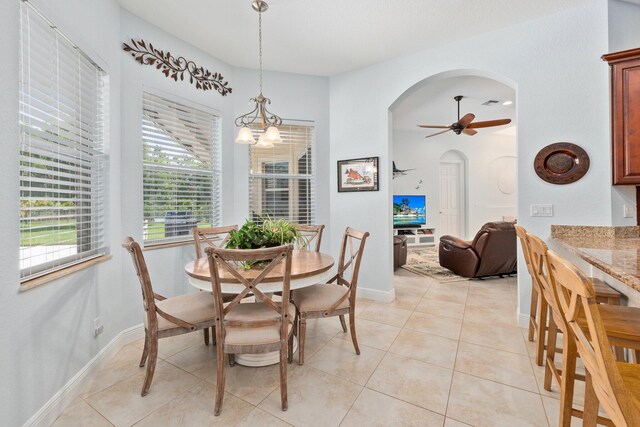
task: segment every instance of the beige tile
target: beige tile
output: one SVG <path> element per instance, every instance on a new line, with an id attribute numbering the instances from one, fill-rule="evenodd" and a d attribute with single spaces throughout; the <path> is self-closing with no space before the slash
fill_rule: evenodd
<path id="1" fill-rule="evenodd" d="M 307 320 L 306 327 L 306 335 L 307 337 L 319 335 L 335 335 L 343 332 L 339 318 L 338 316 L 325 318 L 312 319 Z M 348 316 L 345 318 L 348 323 Z"/>
<path id="2" fill-rule="evenodd" d="M 363 387 L 358 385 L 310 367 L 306 366 L 291 374 L 288 379 L 288 411 L 281 411 L 280 389 L 273 391 L 258 407 L 281 419 L 295 426 L 337 426 L 346 414 L 361 391 Z"/>
<path id="3" fill-rule="evenodd" d="M 165 360 L 167 362 L 195 375 L 202 379 L 210 378 L 215 375 L 216 365 L 216 346 L 210 344 L 209 346 L 199 345 L 192 346 L 173 355 Z"/>
<path id="4" fill-rule="evenodd" d="M 356 316 L 357 316 L 362 312 L 368 308 L 374 301 L 366 299 L 358 298 L 356 298 Z"/>
<path id="5" fill-rule="evenodd" d="M 225 357 L 225 390 L 238 397 L 254 405 L 258 405 L 263 400 L 275 389 L 279 387 L 280 381 L 279 364 L 261 367 L 248 367 L 237 364 L 231 368 L 228 363 Z M 214 372 L 214 375 L 205 379 L 212 384 L 216 384 L 216 376 Z M 289 364 L 288 367 L 292 368 L 298 365 Z"/>
<path id="6" fill-rule="evenodd" d="M 459 339 L 462 322 L 462 320 L 446 317 L 440 317 L 429 314 L 414 312 L 405 324 L 404 328 L 429 334 L 457 340 Z"/>
<path id="7" fill-rule="evenodd" d="M 286 423 L 278 418 L 258 408 L 254 408 L 245 418 L 235 425 L 235 427 L 253 427 L 257 426 L 264 427 L 289 427 L 291 424 Z"/>
<path id="8" fill-rule="evenodd" d="M 390 353 L 387 353 L 367 384 L 367 388 L 369 388 L 438 413 L 444 415 L 447 404 L 447 400 L 453 372 L 447 369 Z"/>
<path id="9" fill-rule="evenodd" d="M 560 400 L 560 388 L 555 379 L 552 379 L 550 392 L 544 389 L 544 376 L 545 368 L 536 365 L 534 357 L 530 358 L 532 367 L 537 384 L 539 393 L 544 397 L 545 396 Z M 585 385 L 583 381 L 577 380 L 574 384 L 574 394 L 573 401 L 574 407 L 582 407 L 584 400 Z M 560 360 L 561 356 L 558 354 L 557 361 L 557 365 L 559 368 L 561 363 Z M 577 372 L 581 372 L 579 368 Z"/>
<path id="10" fill-rule="evenodd" d="M 158 354 L 160 358 L 165 359 L 191 346 L 196 345 L 205 346 L 204 342 L 203 331 L 195 331 L 189 333 L 161 339 L 159 340 L 158 349 Z"/>
<path id="11" fill-rule="evenodd" d="M 391 305 L 395 307 L 403 308 L 413 310 L 417 305 L 428 288 L 426 285 L 423 290 L 416 291 L 415 289 L 395 285 L 395 298 Z"/>
<path id="12" fill-rule="evenodd" d="M 89 397 L 86 401 L 113 424 L 117 426 L 124 426 L 133 424 L 159 408 L 180 394 L 195 386 L 200 380 L 194 376 L 174 366 L 162 361 L 158 361 L 153 381 L 148 395 L 143 398 L 140 394 L 144 378 L 144 373 L 130 377 L 108 388 Z"/>
<path id="13" fill-rule="evenodd" d="M 74 427 L 78 426 L 107 427 L 113 426 L 101 415 L 83 400 L 77 400 L 64 411 L 55 421 L 52 425 L 52 427 Z"/>
<path id="14" fill-rule="evenodd" d="M 444 367 L 449 369 L 453 369 L 455 363 L 458 341 L 446 338 L 405 329 L 403 329 L 399 334 L 389 350 L 389 352 L 397 354 L 414 359 Z"/>
<path id="15" fill-rule="evenodd" d="M 358 343 L 364 345 L 386 351 L 391 345 L 400 331 L 401 329 L 393 326 L 358 318 L 355 323 Z M 346 334 L 338 334 L 337 337 L 346 340 L 351 341 L 351 337 L 350 332 Z"/>
<path id="16" fill-rule="evenodd" d="M 415 307 L 415 311 L 431 315 L 437 317 L 449 317 L 462 320 L 465 312 L 465 305 L 460 303 L 451 302 L 438 299 L 428 298 L 429 297 L 420 299 L 419 304 Z"/>
<path id="17" fill-rule="evenodd" d="M 453 419 L 447 417 L 445 420 L 444 427 L 468 427 L 469 425 Z"/>
<path id="18" fill-rule="evenodd" d="M 487 324 L 488 325 L 495 325 L 507 327 L 518 327 L 517 318 L 517 309 L 511 306 L 498 308 L 493 307 L 477 306 L 467 304 L 464 315 L 464 319 L 470 321 Z"/>
<path id="19" fill-rule="evenodd" d="M 305 360 L 307 360 L 328 343 L 331 339 L 335 337 L 342 338 L 350 333 L 345 334 L 341 332 L 337 334 L 317 335 L 307 336 L 305 342 Z M 297 363 L 298 357 L 298 351 L 294 356 L 294 359 Z"/>
<path id="20" fill-rule="evenodd" d="M 454 375 L 447 412 L 447 416 L 478 427 L 487 426 L 495 427 L 532 426 L 538 427 L 547 425 L 547 421 L 540 395 L 494 382 L 457 372 Z"/>
<path id="21" fill-rule="evenodd" d="M 463 323 L 460 338 L 461 341 L 468 342 L 500 350 L 526 355 L 528 354 L 522 334 L 517 326 L 510 327 L 498 325 L 493 325 L 482 322 L 470 321 L 465 319 Z"/>
<path id="22" fill-rule="evenodd" d="M 342 427 L 378 426 L 383 427 L 401 426 L 440 427 L 443 425 L 444 417 L 438 414 L 391 397 L 365 388 L 360 395 L 340 425 Z"/>
<path id="23" fill-rule="evenodd" d="M 451 302 L 464 304 L 466 302 L 468 293 L 468 286 L 467 282 L 453 282 L 455 283 L 433 284 L 425 294 L 424 297 L 431 299 L 438 299 L 438 300 Z"/>
<path id="24" fill-rule="evenodd" d="M 413 311 L 379 303 L 373 303 L 359 315 L 360 318 L 374 321 L 398 327 L 402 327 L 412 313 Z"/>
<path id="25" fill-rule="evenodd" d="M 560 405 L 559 400 L 546 396 L 542 396 L 542 400 L 549 424 L 550 427 L 558 427 L 559 423 L 559 415 Z M 578 427 L 582 426 L 582 421 L 576 417 L 572 417 L 571 422 L 571 427 Z"/>
<path id="26" fill-rule="evenodd" d="M 533 392 L 538 392 L 537 384 L 532 369 L 530 361 L 528 356 L 493 349 L 464 342 L 460 342 L 456 359 L 455 370 L 504 384 L 524 389 Z"/>
<path id="27" fill-rule="evenodd" d="M 225 393 L 221 412 L 219 416 L 214 416 L 215 386 L 205 382 L 201 383 L 181 394 L 136 424 L 136 427 L 153 426 L 226 426 L 235 425 L 248 415 L 254 407 L 248 403 L 228 393 Z"/>
<path id="28" fill-rule="evenodd" d="M 362 385 L 364 386 L 382 359 L 385 353 L 380 350 L 362 345 L 360 346 L 361 354 L 357 356 L 351 342 L 341 339 L 335 338 L 330 341 L 311 358 L 306 359 L 306 363 L 310 366 L 343 379 Z"/>
<path id="29" fill-rule="evenodd" d="M 131 344 L 123 347 L 95 376 L 81 395 L 82 398 L 86 398 L 95 393 L 105 389 L 113 385 L 122 380 L 142 372 L 147 368 L 140 368 L 139 365 L 142 354 L 142 350 L 136 346 Z"/>

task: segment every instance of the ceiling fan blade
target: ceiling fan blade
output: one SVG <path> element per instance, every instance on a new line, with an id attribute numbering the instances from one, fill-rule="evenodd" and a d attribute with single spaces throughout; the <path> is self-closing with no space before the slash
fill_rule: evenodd
<path id="1" fill-rule="evenodd" d="M 477 131 L 468 127 L 464 129 L 463 130 L 462 132 L 467 135 L 472 136 L 476 134 L 477 132 Z"/>
<path id="2" fill-rule="evenodd" d="M 425 136 L 425 138 L 429 138 L 438 135 L 448 132 L 452 130 L 453 129 L 449 128 L 443 131 L 439 132 L 429 135 Z"/>
<path id="3" fill-rule="evenodd" d="M 445 126 L 427 125 L 418 125 L 418 127 L 425 128 L 445 129 L 447 129 L 451 127 L 449 126 Z"/>
<path id="4" fill-rule="evenodd" d="M 465 128 L 474 120 L 475 116 L 475 115 L 471 113 L 467 113 L 458 121 L 458 125 L 459 124 L 461 128 Z"/>
<path id="5" fill-rule="evenodd" d="M 470 128 L 475 128 L 473 129 L 491 127 L 505 125 L 511 123 L 511 119 L 497 119 L 499 120 L 494 120 L 478 122 L 472 123 L 467 126 Z"/>

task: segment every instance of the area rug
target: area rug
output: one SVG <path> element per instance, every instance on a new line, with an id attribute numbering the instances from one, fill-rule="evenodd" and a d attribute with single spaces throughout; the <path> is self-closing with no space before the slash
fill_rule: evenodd
<path id="1" fill-rule="evenodd" d="M 415 274 L 430 278 L 441 283 L 469 280 L 468 279 L 455 274 L 449 270 L 440 266 L 438 256 L 438 247 L 429 247 L 431 248 L 412 249 L 408 250 L 407 257 L 407 263 L 402 268 Z"/>

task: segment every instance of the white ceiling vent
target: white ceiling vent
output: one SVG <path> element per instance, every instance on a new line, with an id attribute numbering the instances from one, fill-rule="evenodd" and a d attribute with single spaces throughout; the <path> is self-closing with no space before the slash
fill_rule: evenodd
<path id="1" fill-rule="evenodd" d="M 487 106 L 491 106 L 495 104 L 497 104 L 500 102 L 497 100 L 488 100 L 484 102 L 481 105 Z"/>

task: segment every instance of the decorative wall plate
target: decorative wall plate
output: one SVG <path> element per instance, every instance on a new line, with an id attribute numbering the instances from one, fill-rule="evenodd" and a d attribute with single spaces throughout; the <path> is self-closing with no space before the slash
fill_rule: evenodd
<path id="1" fill-rule="evenodd" d="M 534 160 L 534 168 L 537 175 L 545 181 L 554 184 L 562 185 L 575 182 L 582 178 L 588 171 L 590 164 L 590 160 L 588 155 L 585 150 L 578 145 L 566 142 L 560 142 L 548 145 L 539 151 Z"/>

